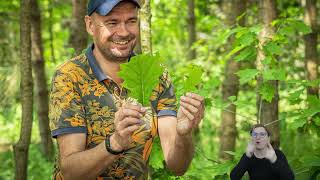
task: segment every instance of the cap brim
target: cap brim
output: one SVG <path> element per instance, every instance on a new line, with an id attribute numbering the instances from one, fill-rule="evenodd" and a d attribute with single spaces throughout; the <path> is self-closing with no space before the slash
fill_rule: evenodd
<path id="1" fill-rule="evenodd" d="M 102 4 L 94 11 L 100 15 L 105 16 L 110 13 L 113 8 L 118 4 L 123 1 L 119 0 L 121 1 L 117 0 L 109 0 L 109 1 Z M 136 6 L 140 8 L 140 4 L 136 1 L 134 0 L 130 1 L 136 5 Z"/>

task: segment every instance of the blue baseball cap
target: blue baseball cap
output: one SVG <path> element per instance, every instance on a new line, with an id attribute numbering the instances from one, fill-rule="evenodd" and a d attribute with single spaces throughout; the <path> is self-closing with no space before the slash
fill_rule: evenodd
<path id="1" fill-rule="evenodd" d="M 91 14 L 95 12 L 98 13 L 100 15 L 104 16 L 108 14 L 116 5 L 123 1 L 126 1 L 134 3 L 138 8 L 140 8 L 140 4 L 139 4 L 138 0 L 90 0 L 88 4 L 87 11 L 87 15 L 93 15 Z"/>

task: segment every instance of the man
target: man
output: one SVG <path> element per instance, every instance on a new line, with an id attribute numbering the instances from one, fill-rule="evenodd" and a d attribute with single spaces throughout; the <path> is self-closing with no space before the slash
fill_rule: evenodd
<path id="1" fill-rule="evenodd" d="M 120 68 L 120 64 L 128 61 L 136 44 L 139 31 L 138 20 L 138 10 L 140 6 L 137 0 L 90 0 L 88 6 L 88 13 L 85 19 L 87 32 L 92 36 L 94 44 L 88 48 L 86 53 L 68 61 L 59 67 L 53 79 L 50 100 L 50 114 L 52 134 L 57 140 L 59 151 L 59 157 L 54 174 L 54 179 L 147 179 L 147 163 L 150 153 L 153 139 L 156 135 L 160 136 L 164 157 L 168 168 L 177 175 L 183 175 L 187 169 L 192 159 L 194 151 L 191 134 L 193 128 L 197 126 L 203 117 L 204 109 L 204 99 L 197 94 L 189 93 L 181 97 L 179 110 L 177 107 L 172 85 L 165 72 L 160 79 L 160 83 L 154 90 L 150 102 L 154 114 L 149 124 L 151 128 L 144 131 L 137 130 L 141 127 L 141 119 L 146 113 L 146 109 L 138 105 L 124 101 L 127 97 L 127 90 L 121 88 L 122 80 L 117 74 Z M 132 138 L 136 143 L 132 147 Z M 139 141 L 144 138 L 147 141 Z"/>

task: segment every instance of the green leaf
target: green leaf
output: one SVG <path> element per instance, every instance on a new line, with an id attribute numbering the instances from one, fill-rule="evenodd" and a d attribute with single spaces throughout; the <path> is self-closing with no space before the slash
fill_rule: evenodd
<path id="1" fill-rule="evenodd" d="M 205 107 L 211 107 L 212 105 L 212 99 L 210 98 L 205 98 L 204 101 Z"/>
<path id="2" fill-rule="evenodd" d="M 231 30 L 231 32 L 229 29 L 225 29 L 227 30 L 222 31 L 217 38 L 217 42 L 225 42 L 230 36 L 236 32 L 236 29 Z"/>
<path id="3" fill-rule="evenodd" d="M 244 84 L 255 78 L 257 74 L 258 76 L 259 72 L 259 71 L 255 69 L 243 69 L 245 70 L 241 70 L 236 73 L 239 76 L 240 80 L 240 84 Z"/>
<path id="4" fill-rule="evenodd" d="M 309 109 L 304 110 L 302 115 L 301 116 L 306 118 L 311 117 L 315 115 L 320 112 L 320 109 L 313 108 L 309 108 Z"/>
<path id="5" fill-rule="evenodd" d="M 300 89 L 299 89 L 295 91 L 292 93 L 290 93 L 288 98 L 291 104 L 294 104 L 300 101 L 300 97 L 302 93 L 303 95 L 304 89 L 304 88 Z"/>
<path id="6" fill-rule="evenodd" d="M 164 168 L 163 163 L 164 159 L 159 137 L 156 137 L 154 140 L 152 147 L 152 148 L 149 160 L 149 164 L 152 168 L 157 169 L 162 169 Z"/>
<path id="7" fill-rule="evenodd" d="M 254 47 L 250 46 L 248 47 L 243 50 L 236 56 L 235 56 L 234 60 L 237 61 L 247 61 L 252 59 L 256 59 L 253 57 L 256 57 L 256 49 Z"/>
<path id="8" fill-rule="evenodd" d="M 246 33 L 239 37 L 237 41 L 243 46 L 248 46 L 252 44 L 256 39 L 257 41 L 257 38 L 255 34 L 251 32 L 247 33 Z"/>
<path id="9" fill-rule="evenodd" d="M 173 79 L 175 79 L 174 84 L 176 93 L 176 97 L 181 98 L 179 97 L 188 92 L 193 92 L 198 93 L 196 86 L 197 86 L 202 82 L 202 78 L 201 77 L 203 73 L 203 69 L 199 66 L 195 65 L 189 65 L 182 70 L 182 77 L 174 77 L 173 75 Z M 199 91 L 202 91 L 200 92 L 206 94 L 208 87 L 204 87 L 207 89 L 203 89 Z"/>
<path id="10" fill-rule="evenodd" d="M 195 92 L 204 97 L 207 97 L 211 95 L 213 90 L 216 88 L 218 88 L 220 86 L 221 82 L 218 77 L 209 77 L 211 78 L 207 81 L 203 82 L 202 83 L 201 89 L 200 87 L 197 92 Z"/>
<path id="11" fill-rule="evenodd" d="M 249 31 L 257 35 L 258 34 L 261 32 L 263 26 L 261 24 L 257 24 L 259 25 L 251 26 L 249 29 Z"/>
<path id="12" fill-rule="evenodd" d="M 306 154 L 305 156 L 301 157 L 301 160 L 304 166 L 313 167 L 320 167 L 320 157 L 312 154 L 308 154 L 308 155 Z"/>
<path id="13" fill-rule="evenodd" d="M 307 100 L 309 104 L 310 108 L 319 109 L 320 112 L 320 101 L 317 97 L 313 95 L 314 96 L 308 96 Z"/>
<path id="14" fill-rule="evenodd" d="M 263 99 L 269 102 L 271 102 L 273 97 L 274 97 L 275 91 L 275 90 L 272 85 L 267 82 L 265 84 L 264 82 L 260 90 L 260 93 Z"/>
<path id="15" fill-rule="evenodd" d="M 303 127 L 306 122 L 307 122 L 305 118 L 298 118 L 294 120 L 291 124 L 291 128 L 293 129 L 297 129 Z"/>
<path id="16" fill-rule="evenodd" d="M 135 56 L 127 63 L 121 64 L 121 70 L 118 74 L 124 81 L 123 86 L 129 90 L 129 96 L 136 99 L 144 106 L 149 106 L 149 100 L 153 90 L 159 82 L 160 78 L 164 71 L 164 68 L 160 64 L 161 60 L 158 54 L 154 55 L 156 56 L 150 55 L 141 55 Z"/>
<path id="17" fill-rule="evenodd" d="M 285 26 L 279 30 L 279 33 L 282 35 L 290 36 L 295 34 L 295 29 L 291 26 Z"/>
<path id="18" fill-rule="evenodd" d="M 311 28 L 304 23 L 303 21 L 298 20 L 294 20 L 289 23 L 293 26 L 292 27 L 296 29 L 296 31 L 300 32 L 304 34 L 307 34 L 312 32 Z"/>
<path id="19" fill-rule="evenodd" d="M 320 126 L 320 117 L 316 117 L 313 119 L 315 124 L 318 126 Z"/>
<path id="20" fill-rule="evenodd" d="M 306 86 L 314 87 L 318 87 L 320 82 L 320 79 L 314 79 L 316 80 L 312 80 L 306 81 L 306 85 L 305 83 Z"/>
<path id="21" fill-rule="evenodd" d="M 278 68 L 276 69 L 266 69 L 263 73 L 263 78 L 266 80 L 276 80 L 285 81 L 286 77 L 286 74 L 284 69 L 282 68 Z"/>
<path id="22" fill-rule="evenodd" d="M 266 43 L 263 48 L 265 53 L 272 55 L 274 54 L 279 55 L 282 53 L 282 50 L 280 46 L 276 43 L 272 41 L 271 41 L 267 43 Z"/>
<path id="23" fill-rule="evenodd" d="M 232 102 L 236 101 L 237 97 L 235 96 L 229 96 L 228 99 L 229 100 Z"/>
<path id="24" fill-rule="evenodd" d="M 226 162 L 219 164 L 214 165 L 211 167 L 209 168 L 212 170 L 212 174 L 216 176 L 221 175 L 227 174 L 230 173 L 230 172 L 234 166 L 234 163 L 231 161 L 226 161 Z"/>
<path id="25" fill-rule="evenodd" d="M 235 156 L 236 153 L 233 151 L 222 151 L 225 152 L 227 154 L 234 156 Z"/>
<path id="26" fill-rule="evenodd" d="M 226 55 L 226 59 L 229 59 L 231 56 L 240 51 L 244 48 L 246 47 L 242 45 L 238 46 L 237 46 L 233 49 Z"/>
<path id="27" fill-rule="evenodd" d="M 203 73 L 203 69 L 199 66 L 195 65 L 191 65 L 186 69 L 188 70 L 185 81 L 184 86 L 184 91 L 185 93 L 190 91 L 194 91 L 196 88 L 196 87 L 202 80 L 201 78 Z"/>
<path id="28" fill-rule="evenodd" d="M 241 20 L 247 13 L 245 12 L 243 13 L 236 18 L 236 20 L 237 22 Z"/>
<path id="29" fill-rule="evenodd" d="M 270 56 L 266 56 L 262 61 L 263 64 L 266 65 L 270 65 L 273 61 L 272 57 Z"/>

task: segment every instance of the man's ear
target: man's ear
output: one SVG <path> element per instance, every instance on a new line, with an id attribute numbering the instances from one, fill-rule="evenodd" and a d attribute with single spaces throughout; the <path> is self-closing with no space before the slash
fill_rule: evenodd
<path id="1" fill-rule="evenodd" d="M 84 17 L 84 19 L 86 27 L 86 29 L 89 35 L 90 34 L 92 37 L 93 33 L 93 22 L 92 18 L 94 18 L 87 15 Z"/>

